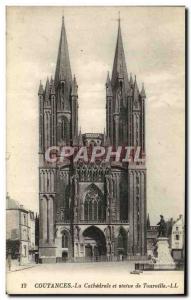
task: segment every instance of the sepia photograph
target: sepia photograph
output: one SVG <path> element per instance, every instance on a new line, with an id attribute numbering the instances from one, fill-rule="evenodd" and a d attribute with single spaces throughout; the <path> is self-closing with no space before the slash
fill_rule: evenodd
<path id="1" fill-rule="evenodd" d="M 186 10 L 184 6 L 21 6 L 6 6 L 6 56 L 7 140 L 6 159 L 7 179 L 6 202 L 6 293 L 10 295 L 28 294 L 113 295 L 185 295 L 185 210 L 185 78 Z"/>

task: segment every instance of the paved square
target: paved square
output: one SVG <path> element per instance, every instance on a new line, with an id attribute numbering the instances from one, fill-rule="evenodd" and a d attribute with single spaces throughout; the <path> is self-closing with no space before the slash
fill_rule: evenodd
<path id="1" fill-rule="evenodd" d="M 134 268 L 134 264 L 131 262 L 125 262 L 111 263 L 105 262 L 103 263 L 69 263 L 34 265 L 34 267 L 20 271 L 8 272 L 7 279 L 8 284 L 7 289 L 8 293 L 14 292 L 20 294 L 41 294 L 45 293 L 54 294 L 91 294 L 95 293 L 100 294 L 137 294 L 142 293 L 149 294 L 158 293 L 162 294 L 171 293 L 183 293 L 183 286 L 180 284 L 184 282 L 183 278 L 184 274 L 183 271 L 148 271 L 138 274 L 129 274 Z"/>

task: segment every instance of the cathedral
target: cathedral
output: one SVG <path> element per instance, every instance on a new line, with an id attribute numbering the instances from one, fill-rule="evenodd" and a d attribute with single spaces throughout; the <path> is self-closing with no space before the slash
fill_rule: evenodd
<path id="1" fill-rule="evenodd" d="M 82 133 L 78 126 L 78 110 L 79 104 L 77 79 L 72 76 L 64 18 L 62 18 L 62 25 L 55 74 L 54 78 L 47 79 L 45 86 L 40 83 L 38 94 L 39 108 L 39 258 L 41 263 L 50 263 L 71 261 L 76 262 L 95 261 L 112 261 L 134 259 L 141 259 L 147 255 L 146 236 L 146 174 L 145 151 L 145 101 L 146 97 L 144 86 L 139 90 L 136 78 L 132 78 L 127 69 L 121 31 L 121 25 L 119 19 L 115 53 L 112 72 L 111 76 L 106 75 L 106 98 L 102 100 L 106 103 L 106 129 L 101 133 Z M 98 159 L 93 162 L 75 161 L 72 158 L 66 162 L 52 163 L 46 160 L 46 150 L 55 146 L 69 146 L 77 148 L 84 146 L 91 152 L 95 146 L 112 147 L 115 151 L 120 146 L 125 147 L 140 148 L 140 161 L 132 160 L 128 162 Z"/>

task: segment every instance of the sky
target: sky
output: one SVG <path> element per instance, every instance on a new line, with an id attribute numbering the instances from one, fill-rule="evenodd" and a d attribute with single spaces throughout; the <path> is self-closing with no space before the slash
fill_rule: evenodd
<path id="1" fill-rule="evenodd" d="M 185 26 L 183 7 L 44 7 L 7 7 L 7 163 L 7 191 L 11 197 L 28 208 L 38 212 L 38 90 L 40 79 L 44 85 L 47 77 L 54 76 L 61 28 L 62 16 L 64 14 L 72 72 L 76 77 L 78 84 L 79 106 L 79 126 L 83 132 L 103 132 L 105 125 L 105 83 L 108 70 L 111 74 L 117 37 L 117 23 L 118 14 L 120 10 L 122 35 L 128 72 L 136 75 L 139 89 L 144 81 L 147 98 L 146 103 L 146 140 L 147 162 L 147 210 L 150 216 L 151 224 L 155 224 L 159 219 L 159 215 L 163 214 L 166 219 L 172 217 L 176 219 L 179 215 L 184 213 L 184 188 L 185 130 L 184 126 L 185 120 Z"/>

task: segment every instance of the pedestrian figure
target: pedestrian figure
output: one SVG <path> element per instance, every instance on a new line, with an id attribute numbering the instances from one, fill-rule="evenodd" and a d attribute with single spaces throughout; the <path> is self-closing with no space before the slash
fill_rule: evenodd
<path id="1" fill-rule="evenodd" d="M 11 252 L 9 252 L 8 255 L 8 269 L 10 272 L 11 268 Z"/>

